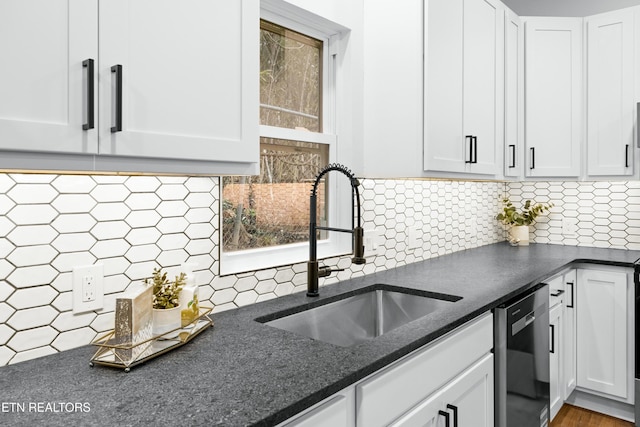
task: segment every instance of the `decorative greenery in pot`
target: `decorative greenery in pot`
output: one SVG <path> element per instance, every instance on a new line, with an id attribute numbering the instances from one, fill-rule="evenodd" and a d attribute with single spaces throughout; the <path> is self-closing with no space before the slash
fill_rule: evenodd
<path id="1" fill-rule="evenodd" d="M 522 210 L 518 211 L 508 198 L 504 198 L 502 212 L 497 215 L 496 219 L 500 221 L 505 225 L 511 225 L 509 242 L 513 245 L 525 246 L 529 244 L 529 226 L 535 222 L 537 217 L 549 211 L 554 206 L 553 203 L 535 203 L 530 200 L 526 200 Z"/>
<path id="2" fill-rule="evenodd" d="M 176 276 L 174 281 L 170 282 L 167 277 L 167 272 L 162 273 L 162 269 L 154 269 L 152 277 L 144 280 L 147 285 L 153 285 L 153 309 L 171 309 L 179 306 L 179 298 L 180 292 L 186 283 L 186 274 L 181 272 L 179 276 Z"/>
<path id="3" fill-rule="evenodd" d="M 518 226 L 525 225 L 532 225 L 538 216 L 547 212 L 554 206 L 553 203 L 535 203 L 530 200 L 526 200 L 522 210 L 519 212 L 508 198 L 503 198 L 503 211 L 495 218 L 506 225 Z"/>

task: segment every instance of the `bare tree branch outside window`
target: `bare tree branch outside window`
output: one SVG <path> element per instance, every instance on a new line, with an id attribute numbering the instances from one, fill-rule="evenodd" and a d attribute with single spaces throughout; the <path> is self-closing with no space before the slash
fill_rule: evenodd
<path id="1" fill-rule="evenodd" d="M 261 159 L 260 175 L 248 177 L 223 177 L 223 251 L 231 251 L 308 241 L 308 199 L 311 183 L 321 167 L 328 163 L 328 145 L 285 140 L 261 137 Z M 260 124 L 312 132 L 322 132 L 322 41 L 317 40 L 266 21 L 261 21 L 260 42 Z M 326 204 L 323 197 L 319 197 L 318 223 L 326 223 Z M 324 194 L 324 185 L 320 188 Z"/>

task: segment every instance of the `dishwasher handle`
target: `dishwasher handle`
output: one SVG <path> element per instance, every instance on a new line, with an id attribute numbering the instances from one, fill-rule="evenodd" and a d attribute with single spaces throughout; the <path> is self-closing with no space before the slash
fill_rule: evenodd
<path id="1" fill-rule="evenodd" d="M 516 321 L 512 323 L 511 328 L 511 336 L 517 335 L 520 331 L 524 330 L 527 326 L 534 322 L 536 318 L 535 315 L 535 311 L 531 311 L 531 312 L 527 314 L 523 317 Z"/>

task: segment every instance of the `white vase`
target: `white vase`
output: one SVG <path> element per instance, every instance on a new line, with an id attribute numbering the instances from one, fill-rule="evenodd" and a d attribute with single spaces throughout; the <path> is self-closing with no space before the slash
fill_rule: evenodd
<path id="1" fill-rule="evenodd" d="M 163 338 L 173 338 L 177 336 L 179 332 L 178 330 L 170 334 L 166 334 L 168 332 L 181 327 L 181 307 L 179 306 L 169 309 L 153 309 L 153 335 L 156 336 L 165 334 Z"/>
<path id="2" fill-rule="evenodd" d="M 510 232 L 511 240 L 515 242 L 520 246 L 529 246 L 529 225 L 521 225 L 519 226 L 511 226 Z"/>

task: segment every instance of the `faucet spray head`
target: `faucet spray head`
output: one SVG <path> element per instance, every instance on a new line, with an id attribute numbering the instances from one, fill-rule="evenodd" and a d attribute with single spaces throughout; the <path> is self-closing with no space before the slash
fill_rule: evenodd
<path id="1" fill-rule="evenodd" d="M 360 265 L 366 263 L 366 259 L 364 257 L 364 232 L 362 227 L 355 227 L 353 234 L 354 234 L 354 255 L 352 259 L 352 263 Z"/>

